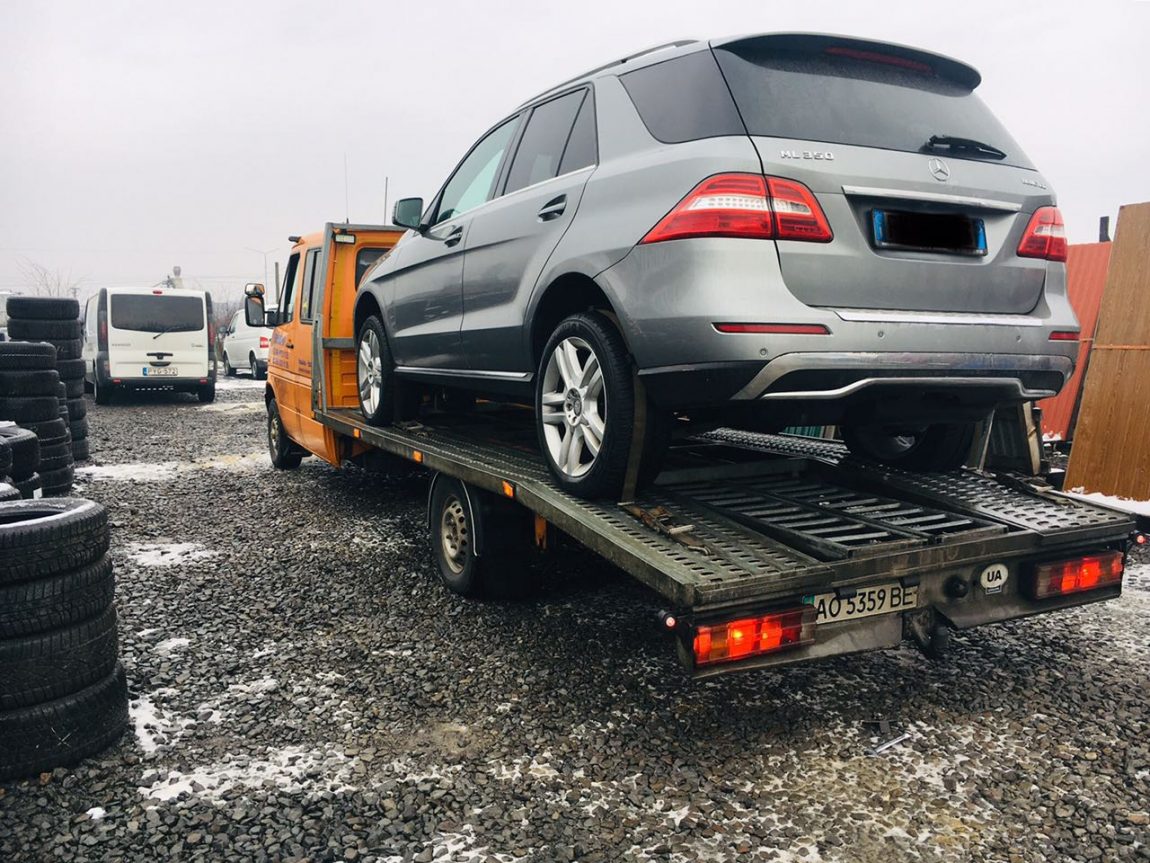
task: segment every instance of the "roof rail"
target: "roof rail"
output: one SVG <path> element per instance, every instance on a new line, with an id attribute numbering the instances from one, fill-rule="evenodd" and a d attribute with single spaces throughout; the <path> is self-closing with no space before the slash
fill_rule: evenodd
<path id="1" fill-rule="evenodd" d="M 611 68 L 659 51 L 695 44 L 699 40 L 687 39 L 673 41 L 657 45 L 594 68 L 568 79 L 545 90 L 526 100 L 520 104 L 520 108 L 544 95 L 574 82 L 591 76 Z"/>

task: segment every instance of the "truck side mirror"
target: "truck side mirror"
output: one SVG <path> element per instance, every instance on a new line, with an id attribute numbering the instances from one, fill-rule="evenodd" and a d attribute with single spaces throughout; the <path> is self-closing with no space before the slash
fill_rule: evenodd
<path id="1" fill-rule="evenodd" d="M 422 231 L 422 215 L 424 207 L 422 198 L 405 198 L 397 201 L 393 210 L 393 224 L 418 231 Z"/>
<path id="2" fill-rule="evenodd" d="M 249 327 L 263 327 L 272 325 L 269 321 L 270 315 L 265 313 L 263 299 L 262 295 L 248 295 L 245 300 L 245 321 Z"/>
<path id="3" fill-rule="evenodd" d="M 265 293 L 265 289 L 262 283 L 247 283 L 244 287 L 245 296 L 250 297 L 256 296 L 263 297 Z"/>

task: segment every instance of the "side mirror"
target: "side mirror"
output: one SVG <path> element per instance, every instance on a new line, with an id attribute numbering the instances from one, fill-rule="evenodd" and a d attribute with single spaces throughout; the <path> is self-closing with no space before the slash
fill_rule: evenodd
<path id="1" fill-rule="evenodd" d="M 248 295 L 245 301 L 245 321 L 249 327 L 263 327 L 273 325 L 269 323 L 269 315 L 265 313 L 263 299 L 262 295 Z"/>
<path id="2" fill-rule="evenodd" d="M 422 215 L 424 207 L 422 198 L 405 198 L 397 201 L 393 210 L 393 224 L 418 231 L 422 230 Z"/>
<path id="3" fill-rule="evenodd" d="M 258 296 L 263 297 L 265 293 L 265 290 L 263 285 L 259 283 L 247 283 L 244 287 L 245 296 L 250 297 Z"/>

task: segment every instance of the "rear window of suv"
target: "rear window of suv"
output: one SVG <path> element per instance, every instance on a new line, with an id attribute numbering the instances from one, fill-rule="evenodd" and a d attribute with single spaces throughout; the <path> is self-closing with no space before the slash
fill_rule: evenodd
<path id="1" fill-rule="evenodd" d="M 795 139 L 920 153 L 931 135 L 946 135 L 973 139 L 997 148 L 1008 154 L 1000 163 L 1029 168 L 1030 164 L 1015 141 L 969 87 L 937 75 L 928 67 L 921 71 L 872 60 L 830 54 L 778 49 L 753 40 L 715 49 L 715 54 L 747 129 L 752 135 Z M 977 158 L 972 154 L 942 147 L 935 152 L 948 158 Z"/>
<path id="2" fill-rule="evenodd" d="M 714 57 L 708 49 L 635 70 L 619 76 L 648 131 L 662 143 L 677 143 L 714 137 L 747 134 Z"/>
<path id="3" fill-rule="evenodd" d="M 139 295 L 121 294 L 111 296 L 110 311 L 111 326 L 116 329 L 149 332 L 192 332 L 202 330 L 204 326 L 204 301 L 198 297 L 159 295 Z"/>

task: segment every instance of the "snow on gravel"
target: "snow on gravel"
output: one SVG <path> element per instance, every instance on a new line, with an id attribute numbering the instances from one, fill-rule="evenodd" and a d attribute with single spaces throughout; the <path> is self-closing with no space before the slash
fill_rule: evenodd
<path id="1" fill-rule="evenodd" d="M 155 567 L 167 567 L 178 566 L 197 561 L 210 559 L 218 556 L 219 552 L 207 549 L 195 542 L 174 543 L 170 542 L 132 542 L 127 549 L 127 555 L 130 560 L 142 566 Z"/>

